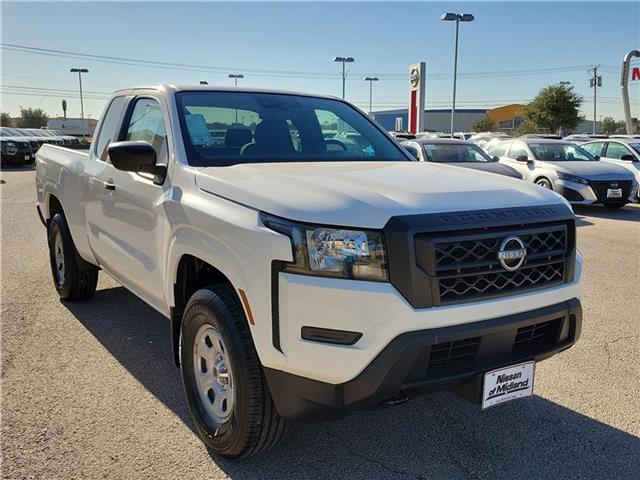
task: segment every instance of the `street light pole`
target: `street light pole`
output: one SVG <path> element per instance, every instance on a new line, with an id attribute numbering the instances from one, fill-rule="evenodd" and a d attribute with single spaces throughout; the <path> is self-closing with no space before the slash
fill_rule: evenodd
<path id="1" fill-rule="evenodd" d="M 237 86 L 238 82 L 238 79 L 244 78 L 244 75 L 242 74 L 229 74 L 228 77 L 234 79 L 234 86 Z"/>
<path id="2" fill-rule="evenodd" d="M 441 20 L 446 21 L 456 21 L 455 34 L 454 63 L 453 82 L 453 90 L 451 114 L 450 135 L 452 139 L 454 135 L 454 125 L 455 107 L 456 97 L 457 75 L 458 40 L 459 34 L 459 22 L 470 22 L 474 20 L 474 16 L 470 14 L 446 13 L 441 16 Z"/>
<path id="3" fill-rule="evenodd" d="M 372 85 L 374 81 L 379 81 L 379 78 L 375 77 L 365 77 L 364 80 L 369 82 L 370 86 L 369 91 L 370 89 L 369 102 L 369 115 L 373 114 L 372 113 Z"/>
<path id="4" fill-rule="evenodd" d="M 345 87 L 346 75 L 345 64 L 348 63 L 352 63 L 355 61 L 353 57 L 342 57 L 338 56 L 340 57 L 334 57 L 333 61 L 336 62 L 341 62 L 342 64 L 342 98 L 345 99 Z"/>
<path id="5" fill-rule="evenodd" d="M 71 74 L 72 73 L 78 73 L 79 83 L 80 98 L 81 108 L 81 118 L 84 119 L 83 100 L 83 94 L 82 87 L 81 74 L 84 73 L 89 73 L 89 70 L 85 68 L 74 68 L 70 69 Z"/>
<path id="6" fill-rule="evenodd" d="M 237 86 L 238 82 L 238 79 L 243 79 L 245 75 L 241 74 L 230 74 L 229 73 L 228 78 L 233 78 L 234 80 L 234 86 Z M 235 122 L 237 125 L 238 121 L 238 110 L 236 107 L 235 112 Z"/>

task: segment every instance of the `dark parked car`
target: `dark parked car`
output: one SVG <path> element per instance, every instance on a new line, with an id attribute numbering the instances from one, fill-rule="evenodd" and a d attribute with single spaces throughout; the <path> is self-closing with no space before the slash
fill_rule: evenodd
<path id="1" fill-rule="evenodd" d="M 520 173 L 512 167 L 499 163 L 497 158 L 493 158 L 488 155 L 479 147 L 466 141 L 448 138 L 419 138 L 421 139 L 403 141 L 402 145 L 407 148 L 419 161 L 442 163 L 509 176 L 515 178 L 521 179 L 522 177 Z"/>
<path id="2" fill-rule="evenodd" d="M 33 163 L 35 157 L 28 140 L 19 136 L 15 136 L 11 130 L 5 127 L 0 127 L 0 136 L 1 164 L 4 166 L 8 165 L 21 166 L 27 163 Z"/>

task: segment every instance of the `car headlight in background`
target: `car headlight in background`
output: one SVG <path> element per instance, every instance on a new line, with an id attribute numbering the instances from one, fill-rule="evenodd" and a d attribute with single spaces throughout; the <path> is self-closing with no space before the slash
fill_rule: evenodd
<path id="1" fill-rule="evenodd" d="M 557 173 L 559 178 L 566 181 L 588 185 L 589 181 L 583 178 L 569 174 L 562 172 L 558 171 Z"/>
<path id="2" fill-rule="evenodd" d="M 292 273 L 341 278 L 377 281 L 388 281 L 388 274 L 384 244 L 382 232 L 371 230 L 347 229 L 303 224 L 262 213 L 261 220 L 266 227 L 286 235 L 291 239 L 293 252 L 293 261 L 285 263 L 284 271 Z"/>

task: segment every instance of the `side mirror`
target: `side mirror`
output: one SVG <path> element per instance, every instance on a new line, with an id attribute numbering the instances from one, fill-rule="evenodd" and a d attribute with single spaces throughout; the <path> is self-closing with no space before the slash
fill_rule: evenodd
<path id="1" fill-rule="evenodd" d="M 493 157 L 492 155 L 492 159 L 494 162 L 498 162 L 500 158 L 499 157 L 494 155 Z"/>
<path id="2" fill-rule="evenodd" d="M 621 160 L 628 161 L 638 161 L 635 156 L 634 156 L 630 154 L 626 154 L 621 156 Z"/>
<path id="3" fill-rule="evenodd" d="M 114 167 L 119 170 L 138 173 L 146 173 L 154 175 L 154 183 L 158 184 L 162 184 L 166 175 L 166 166 L 155 165 L 157 160 L 155 150 L 149 143 L 142 141 L 123 141 L 113 143 L 108 146 L 108 152 L 110 160 Z"/>
<path id="4" fill-rule="evenodd" d="M 598 155 L 594 155 L 595 160 L 599 160 L 602 158 Z"/>
<path id="5" fill-rule="evenodd" d="M 520 162 L 528 162 L 529 160 L 527 155 L 520 155 L 516 157 L 516 160 Z"/>
<path id="6" fill-rule="evenodd" d="M 419 160 L 419 155 L 418 151 L 415 147 L 408 145 L 403 145 L 404 149 L 416 160 Z"/>

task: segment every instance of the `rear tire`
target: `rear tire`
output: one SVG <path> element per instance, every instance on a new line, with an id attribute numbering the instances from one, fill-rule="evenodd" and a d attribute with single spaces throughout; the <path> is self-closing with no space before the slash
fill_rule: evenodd
<path id="1" fill-rule="evenodd" d="M 180 364 L 185 394 L 197 430 L 205 445 L 226 458 L 250 457 L 271 448 L 283 438 L 288 422 L 277 413 L 258 358 L 242 307 L 234 290 L 226 285 L 215 285 L 197 291 L 190 299 L 185 310 L 181 327 L 180 348 Z"/>
<path id="2" fill-rule="evenodd" d="M 50 255 L 50 262 L 54 283 L 61 300 L 81 300 L 89 298 L 95 293 L 98 279 L 98 269 L 86 263 L 81 268 L 78 261 L 79 257 L 72 239 L 65 217 L 57 212 L 50 221 L 48 233 L 48 239 Z"/>

